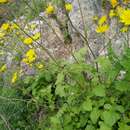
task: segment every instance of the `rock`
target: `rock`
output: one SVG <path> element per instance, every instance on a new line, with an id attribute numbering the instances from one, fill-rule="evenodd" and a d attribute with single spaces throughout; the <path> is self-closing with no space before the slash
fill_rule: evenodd
<path id="1" fill-rule="evenodd" d="M 73 11 L 70 14 L 70 18 L 73 23 L 74 26 L 83 34 L 84 34 L 83 28 L 84 29 L 83 23 L 84 23 L 87 29 L 88 36 L 88 40 L 91 47 L 93 51 L 96 56 L 100 55 L 99 49 L 100 50 L 102 50 L 106 44 L 110 40 L 108 39 L 109 37 L 112 41 L 112 45 L 116 53 L 117 54 L 121 54 L 123 46 L 124 46 L 125 38 L 119 31 L 119 27 L 116 19 L 112 19 L 109 24 L 110 24 L 110 28 L 108 32 L 104 35 L 106 35 L 104 39 L 104 36 L 100 35 L 98 35 L 95 31 L 96 26 L 94 22 L 93 21 L 93 16 L 97 15 L 98 16 L 102 16 L 102 15 L 107 13 L 107 10 L 110 8 L 109 3 L 107 6 L 104 11 L 102 8 L 102 0 L 79 0 L 80 3 L 80 6 L 79 5 L 78 0 L 74 0 L 73 3 L 74 7 L 75 7 Z M 83 15 L 83 18 L 82 20 L 82 15 L 80 11 L 80 8 L 81 7 Z M 130 38 L 130 34 L 128 37 Z M 84 22 L 83 22 L 83 20 L 84 18 Z M 130 45 L 130 40 L 129 43 Z"/>

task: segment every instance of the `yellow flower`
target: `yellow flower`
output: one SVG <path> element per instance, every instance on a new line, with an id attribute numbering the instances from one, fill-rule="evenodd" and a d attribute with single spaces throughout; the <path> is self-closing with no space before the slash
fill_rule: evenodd
<path id="1" fill-rule="evenodd" d="M 22 63 L 23 62 L 27 64 L 30 64 L 36 60 L 37 56 L 34 49 L 29 49 L 26 53 L 25 58 L 22 59 Z"/>
<path id="2" fill-rule="evenodd" d="M 15 83 L 17 81 L 18 77 L 18 73 L 16 72 L 15 72 L 12 77 L 11 82 L 11 83 Z"/>
<path id="3" fill-rule="evenodd" d="M 23 43 L 27 45 L 31 45 L 33 42 L 32 38 L 28 37 L 24 39 Z"/>
<path id="4" fill-rule="evenodd" d="M 130 9 L 124 9 L 120 15 L 119 18 L 120 16 L 120 21 L 123 23 L 125 23 L 123 24 L 127 26 L 130 25 Z"/>
<path id="5" fill-rule="evenodd" d="M 12 22 L 11 29 L 19 29 L 19 26 L 17 24 L 13 23 Z"/>
<path id="6" fill-rule="evenodd" d="M 1 27 L 2 30 L 8 30 L 9 28 L 9 24 L 7 23 L 3 23 Z"/>
<path id="7" fill-rule="evenodd" d="M 9 1 L 7 0 L 0 0 L 0 4 L 3 3 L 5 3 Z"/>
<path id="8" fill-rule="evenodd" d="M 113 8 L 117 6 L 118 4 L 118 0 L 111 0 L 111 4 Z"/>
<path id="9" fill-rule="evenodd" d="M 30 25 L 31 29 L 35 29 L 37 25 L 34 23 Z"/>
<path id="10" fill-rule="evenodd" d="M 106 32 L 109 28 L 110 27 L 106 24 L 104 25 L 99 25 L 96 29 L 97 34 L 98 33 L 102 33 Z"/>
<path id="11" fill-rule="evenodd" d="M 110 10 L 109 15 L 111 19 L 113 17 L 116 16 L 116 12 L 115 14 L 114 10 Z"/>
<path id="12" fill-rule="evenodd" d="M 39 63 L 36 65 L 38 69 L 41 69 L 45 66 L 43 64 Z"/>
<path id="13" fill-rule="evenodd" d="M 54 13 L 55 11 L 55 10 L 54 6 L 50 5 L 48 5 L 48 7 L 46 9 L 46 13 L 49 14 L 49 15 Z"/>
<path id="14" fill-rule="evenodd" d="M 128 32 L 128 27 L 126 26 L 120 29 L 120 31 L 124 33 L 124 32 Z"/>
<path id="15" fill-rule="evenodd" d="M 70 12 L 71 11 L 73 10 L 73 5 L 70 3 L 66 3 L 65 6 L 66 11 Z"/>
<path id="16" fill-rule="evenodd" d="M 34 35 L 33 37 L 32 35 L 33 40 L 38 40 L 40 38 L 41 34 L 39 32 L 35 34 Z"/>
<path id="17" fill-rule="evenodd" d="M 27 58 L 23 58 L 22 61 L 23 62 L 27 64 L 29 64 L 29 62 Z"/>
<path id="18" fill-rule="evenodd" d="M 4 65 L 0 68 L 0 72 L 5 72 L 7 68 L 6 64 Z"/>
<path id="19" fill-rule="evenodd" d="M 124 7 L 118 6 L 115 11 L 116 11 L 117 16 L 120 16 L 125 9 L 123 8 Z"/>
<path id="20" fill-rule="evenodd" d="M 100 25 L 104 24 L 107 20 L 107 16 L 105 15 L 103 16 L 99 19 L 98 24 Z"/>

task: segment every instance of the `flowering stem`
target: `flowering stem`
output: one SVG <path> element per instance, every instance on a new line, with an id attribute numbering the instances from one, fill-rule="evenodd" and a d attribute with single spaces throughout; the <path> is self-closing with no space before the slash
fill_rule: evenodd
<path id="1" fill-rule="evenodd" d="M 74 56 L 73 52 L 68 49 L 61 38 L 59 37 L 55 30 L 49 22 L 46 22 L 48 21 L 44 18 L 40 16 L 39 16 L 48 26 L 49 27 L 51 28 L 53 32 L 56 36 L 58 39 L 64 46 L 69 52 L 77 63 L 78 63 L 78 61 L 76 57 Z M 35 8 L 34 10 L 26 1 L 24 1 L 31 10 L 35 12 Z"/>

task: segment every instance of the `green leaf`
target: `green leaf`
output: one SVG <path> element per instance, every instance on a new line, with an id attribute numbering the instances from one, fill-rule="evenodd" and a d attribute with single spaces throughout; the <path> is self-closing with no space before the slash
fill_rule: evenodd
<path id="1" fill-rule="evenodd" d="M 130 130 L 130 126 L 129 126 L 123 122 L 122 122 L 118 124 L 120 125 L 119 126 L 118 130 Z"/>
<path id="2" fill-rule="evenodd" d="M 120 118 L 120 116 L 117 112 L 113 111 L 104 111 L 102 114 L 102 119 L 103 119 L 105 124 L 109 126 L 113 126 Z"/>
<path id="3" fill-rule="evenodd" d="M 55 117 L 51 117 L 50 121 L 51 119 L 51 125 L 52 129 L 56 130 L 57 129 L 62 129 L 61 122 L 59 118 L 61 117 L 53 116 Z"/>
<path id="4" fill-rule="evenodd" d="M 103 85 L 100 85 L 98 86 L 93 89 L 93 94 L 94 92 L 95 96 L 103 97 L 107 94 L 105 94 L 105 89 Z"/>
<path id="5" fill-rule="evenodd" d="M 86 130 L 97 130 L 93 127 L 95 126 L 89 125 L 87 125 L 85 129 Z"/>
<path id="6" fill-rule="evenodd" d="M 100 122 L 100 129 L 98 130 L 112 130 L 112 128 L 104 123 L 102 122 Z"/>
<path id="7" fill-rule="evenodd" d="M 130 48 L 127 48 L 125 51 L 125 53 L 120 62 L 120 63 L 124 68 L 125 70 L 130 71 Z"/>
<path id="8" fill-rule="evenodd" d="M 63 72 L 59 73 L 57 76 L 56 85 L 61 84 L 62 84 L 64 80 L 64 76 L 65 76 Z"/>
<path id="9" fill-rule="evenodd" d="M 67 86 L 64 85 L 64 76 L 65 76 L 63 72 L 62 72 L 57 75 L 57 79 L 55 85 L 56 83 L 56 91 L 55 89 L 56 94 L 60 96 L 61 97 L 65 96 L 65 89 L 63 89 Z"/>
<path id="10" fill-rule="evenodd" d="M 115 106 L 115 110 L 121 112 L 119 113 L 124 113 L 125 112 L 125 108 L 121 105 L 115 105 L 114 108 Z"/>
<path id="11" fill-rule="evenodd" d="M 85 61 L 85 55 L 87 54 L 87 50 L 86 47 L 81 48 L 78 52 L 74 52 L 76 53 L 74 54 L 78 61 L 83 62 Z"/>
<path id="12" fill-rule="evenodd" d="M 72 124 L 68 124 L 67 126 L 64 126 L 64 130 L 73 130 L 74 129 Z"/>
<path id="13" fill-rule="evenodd" d="M 117 81 L 115 84 L 115 88 L 120 91 L 123 92 L 129 91 L 130 89 L 130 83 L 127 81 Z"/>
<path id="14" fill-rule="evenodd" d="M 112 66 L 110 61 L 108 57 L 107 59 L 105 56 L 100 56 L 100 58 L 99 56 L 97 60 L 100 66 L 101 66 L 100 69 L 102 72 L 109 72 L 110 67 Z"/>
<path id="15" fill-rule="evenodd" d="M 100 116 L 100 111 L 96 108 L 95 108 L 91 111 L 90 118 L 94 125 L 95 124 L 96 124 L 97 121 Z"/>
<path id="16" fill-rule="evenodd" d="M 64 97 L 65 95 L 65 87 L 67 86 L 61 85 L 57 85 L 56 88 L 55 92 L 57 92 L 55 93 L 61 97 Z"/>
<path id="17" fill-rule="evenodd" d="M 89 98 L 87 98 L 87 100 L 83 102 L 82 106 L 81 106 L 84 111 L 92 111 L 92 100 Z"/>

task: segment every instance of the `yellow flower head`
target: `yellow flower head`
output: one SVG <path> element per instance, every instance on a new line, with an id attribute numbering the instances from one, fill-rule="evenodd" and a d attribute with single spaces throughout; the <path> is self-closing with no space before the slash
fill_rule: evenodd
<path id="1" fill-rule="evenodd" d="M 124 8 L 120 6 L 119 5 L 116 9 L 117 15 L 120 16 L 124 10 Z"/>
<path id="2" fill-rule="evenodd" d="M 40 38 L 41 34 L 39 32 L 37 33 L 36 33 L 32 36 L 33 40 L 38 40 Z"/>
<path id="3" fill-rule="evenodd" d="M 39 63 L 36 65 L 38 69 L 41 69 L 45 66 L 43 64 Z"/>
<path id="4" fill-rule="evenodd" d="M 99 19 L 98 24 L 100 25 L 104 24 L 107 20 L 107 16 L 105 15 L 103 16 Z"/>
<path id="5" fill-rule="evenodd" d="M 15 83 L 17 81 L 18 77 L 18 73 L 16 72 L 15 72 L 12 77 L 11 82 L 11 83 Z"/>
<path id="6" fill-rule="evenodd" d="M 31 45 L 33 42 L 32 38 L 28 37 L 24 39 L 23 43 L 27 45 Z"/>
<path id="7" fill-rule="evenodd" d="M 113 8 L 117 6 L 118 4 L 118 0 L 112 0 L 110 1 Z"/>
<path id="8" fill-rule="evenodd" d="M 110 10 L 109 14 L 110 18 L 112 18 L 117 15 L 116 14 L 114 11 L 114 10 Z"/>
<path id="9" fill-rule="evenodd" d="M 26 57 L 22 59 L 22 62 L 28 64 L 29 64 L 29 61 Z"/>
<path id="10" fill-rule="evenodd" d="M 120 15 L 119 18 L 120 16 L 120 20 L 124 25 L 129 26 L 130 24 L 130 9 L 124 9 Z"/>
<path id="11" fill-rule="evenodd" d="M 23 58 L 22 62 L 27 63 L 25 64 L 30 64 L 36 60 L 37 56 L 34 49 L 29 49 L 26 53 L 25 58 Z"/>
<path id="12" fill-rule="evenodd" d="M 13 23 L 12 22 L 11 29 L 19 29 L 19 26 L 17 24 Z"/>
<path id="13" fill-rule="evenodd" d="M 0 68 L 0 72 L 5 72 L 7 68 L 6 64 L 5 64 Z"/>
<path id="14" fill-rule="evenodd" d="M 2 30 L 8 30 L 10 26 L 9 23 L 3 23 L 1 27 Z"/>
<path id="15" fill-rule="evenodd" d="M 0 0 L 0 4 L 8 2 L 8 0 Z"/>
<path id="16" fill-rule="evenodd" d="M 34 23 L 29 26 L 31 27 L 29 28 L 34 29 L 38 26 Z"/>
<path id="17" fill-rule="evenodd" d="M 65 6 L 66 11 L 70 12 L 71 11 L 73 10 L 73 5 L 70 3 L 66 3 Z"/>
<path id="18" fill-rule="evenodd" d="M 54 6 L 50 5 L 48 5 L 47 9 L 46 7 L 46 12 L 48 15 L 53 14 L 54 14 L 55 10 Z"/>
<path id="19" fill-rule="evenodd" d="M 104 25 L 99 25 L 96 29 L 97 34 L 98 33 L 102 33 L 106 32 L 109 28 L 110 27 L 106 24 Z"/>

